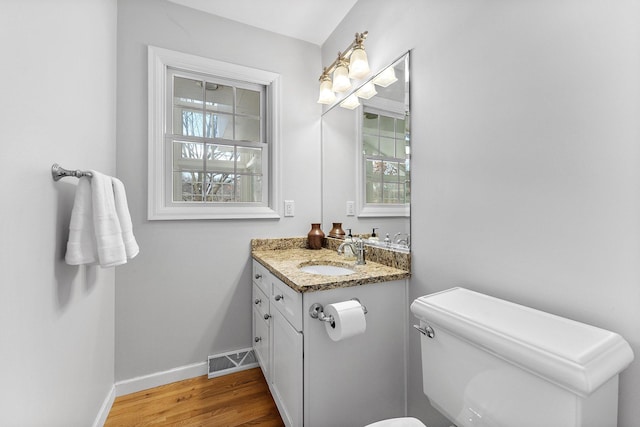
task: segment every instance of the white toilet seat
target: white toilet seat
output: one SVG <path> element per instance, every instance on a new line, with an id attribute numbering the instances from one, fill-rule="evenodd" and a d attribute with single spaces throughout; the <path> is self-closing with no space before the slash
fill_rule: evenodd
<path id="1" fill-rule="evenodd" d="M 364 427 L 426 427 L 421 421 L 415 418 L 411 417 L 404 417 L 400 418 L 395 418 L 391 419 L 383 420 L 370 424 Z"/>

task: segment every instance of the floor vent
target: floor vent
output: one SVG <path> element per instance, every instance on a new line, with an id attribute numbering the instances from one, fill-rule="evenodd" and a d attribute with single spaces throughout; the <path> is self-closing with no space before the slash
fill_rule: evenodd
<path id="1" fill-rule="evenodd" d="M 253 368 L 259 366 L 253 349 L 244 349 L 222 354 L 214 355 L 208 357 L 208 378 L 212 378 L 247 369 Z"/>

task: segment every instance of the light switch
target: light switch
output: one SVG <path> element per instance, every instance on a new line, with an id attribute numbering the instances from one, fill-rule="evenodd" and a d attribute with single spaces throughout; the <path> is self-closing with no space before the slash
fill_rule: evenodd
<path id="1" fill-rule="evenodd" d="M 292 200 L 285 200 L 284 203 L 284 216 L 287 217 L 293 217 L 295 213 L 295 202 Z"/>
<path id="2" fill-rule="evenodd" d="M 355 202 L 353 201 L 347 201 L 346 204 L 346 215 L 349 216 L 355 216 Z"/>

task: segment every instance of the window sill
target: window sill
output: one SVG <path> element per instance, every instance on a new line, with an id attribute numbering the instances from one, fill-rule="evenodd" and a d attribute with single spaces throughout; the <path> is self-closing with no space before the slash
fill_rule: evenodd
<path id="1" fill-rule="evenodd" d="M 224 207 L 212 207 L 210 208 L 204 207 L 197 209 L 190 207 L 161 207 L 154 209 L 150 209 L 148 213 L 148 220 L 198 220 L 241 219 L 280 219 L 279 213 L 267 207 L 232 207 L 226 206 Z"/>
<path id="2" fill-rule="evenodd" d="M 410 205 L 395 205 L 391 206 L 379 205 L 377 206 L 366 206 L 361 209 L 357 216 L 361 217 L 410 217 Z"/>

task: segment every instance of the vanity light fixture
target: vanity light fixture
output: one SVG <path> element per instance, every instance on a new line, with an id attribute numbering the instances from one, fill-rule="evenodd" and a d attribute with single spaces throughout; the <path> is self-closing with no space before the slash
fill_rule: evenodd
<path id="1" fill-rule="evenodd" d="M 338 57 L 329 67 L 325 67 L 320 78 L 320 94 L 317 102 L 323 104 L 332 104 L 335 100 L 335 92 L 343 92 L 347 90 L 351 87 L 351 79 L 363 79 L 370 71 L 367 55 L 364 49 L 364 41 L 368 34 L 367 30 L 364 33 L 355 33 L 355 39 L 347 48 L 343 53 L 338 51 Z M 327 92 L 333 92 L 333 96 Z"/>

